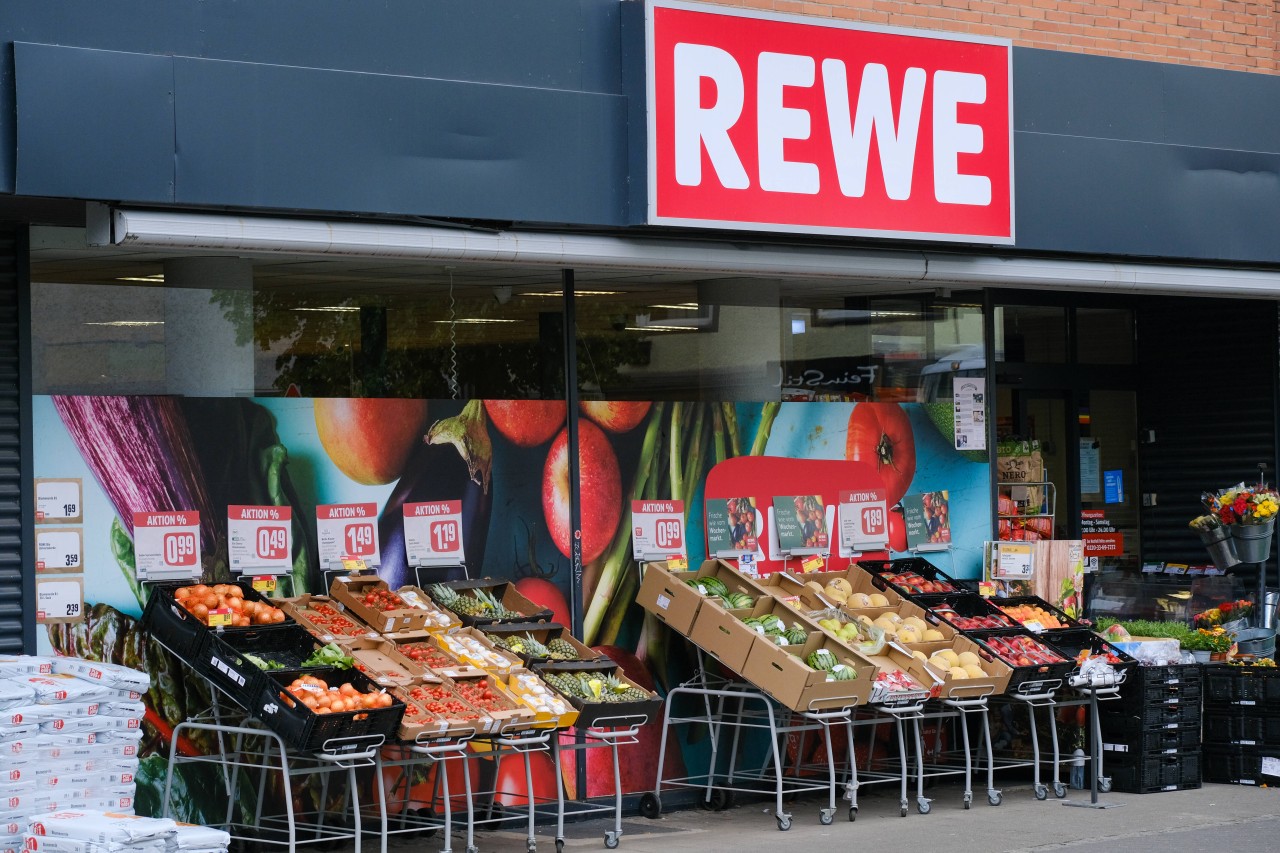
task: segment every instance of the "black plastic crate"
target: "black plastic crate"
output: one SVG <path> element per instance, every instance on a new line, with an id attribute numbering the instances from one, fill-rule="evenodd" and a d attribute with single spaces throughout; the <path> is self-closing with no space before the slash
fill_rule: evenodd
<path id="1" fill-rule="evenodd" d="M 959 631 L 966 633 L 977 631 L 987 631 L 1022 627 L 1016 620 L 1002 612 L 985 598 L 973 593 L 952 593 L 951 594 L 917 596 L 918 603 L 926 609 L 929 620 L 935 622 L 942 621 Z M 986 624 L 974 624 L 971 620 L 984 619 Z"/>
<path id="2" fill-rule="evenodd" d="M 1104 738 L 1116 734 L 1178 728 L 1189 726 L 1199 733 L 1202 713 L 1199 701 L 1192 703 L 1168 703 L 1145 706 L 1138 709 L 1113 709 L 1110 702 L 1101 706 L 1099 716 Z"/>
<path id="3" fill-rule="evenodd" d="M 465 595 L 472 590 L 481 589 L 518 615 L 510 617 L 497 617 L 464 613 L 449 607 L 433 597 L 434 603 L 454 613 L 464 625 L 471 627 L 507 623 L 519 623 L 552 622 L 553 614 L 551 610 L 541 607 L 525 597 L 518 591 L 513 583 L 486 578 L 472 580 L 444 581 L 440 585 Z M 426 591 L 430 597 L 431 592 L 430 585 Z"/>
<path id="4" fill-rule="evenodd" d="M 1204 768 L 1204 780 L 1210 782 L 1275 786 L 1280 785 L 1280 748 L 1237 745 L 1206 745 L 1203 752 Z"/>
<path id="5" fill-rule="evenodd" d="M 1106 754 L 1106 758 L 1109 762 L 1113 754 L 1145 755 L 1179 753 L 1199 750 L 1201 746 L 1201 734 L 1199 729 L 1191 724 L 1172 728 L 1125 732 L 1119 737 L 1108 738 L 1104 736 L 1103 749 Z"/>
<path id="6" fill-rule="evenodd" d="M 392 738 L 398 730 L 406 705 L 393 695 L 390 707 L 318 714 L 287 692 L 288 685 L 301 675 L 308 674 L 323 679 L 332 689 L 348 682 L 361 693 L 382 690 L 373 681 L 355 669 L 343 670 L 329 668 L 318 670 L 279 670 L 266 672 L 260 683 L 259 694 L 253 712 L 264 725 L 281 737 L 287 746 L 305 752 L 325 751 L 346 752 L 366 749 L 370 737 Z"/>
<path id="7" fill-rule="evenodd" d="M 1137 684 L 1148 686 L 1157 684 L 1169 686 L 1179 686 L 1193 683 L 1199 686 L 1203 680 L 1203 667 L 1196 663 L 1162 666 L 1141 666 L 1130 674 L 1126 682 L 1125 689 L 1130 689 Z"/>
<path id="8" fill-rule="evenodd" d="M 296 624 L 286 613 L 284 621 L 271 626 L 223 627 L 211 629 L 177 602 L 174 593 L 178 588 L 197 585 L 187 582 L 151 584 L 151 593 L 143 613 L 142 624 L 147 632 L 176 655 L 196 668 L 214 631 L 226 634 L 232 634 Z M 272 603 L 253 588 L 251 581 L 238 581 L 233 583 L 240 588 L 246 601 Z"/>
<path id="9" fill-rule="evenodd" d="M 1202 765 L 1205 760 L 1200 752 L 1187 752 L 1177 754 L 1131 755 L 1127 758 L 1108 754 L 1105 760 L 1104 768 L 1112 780 L 1112 789 L 1117 792 L 1141 794 L 1200 788 Z"/>
<path id="10" fill-rule="evenodd" d="M 195 663 L 195 669 L 224 691 L 229 697 L 248 710 L 252 710 L 259 694 L 264 671 L 247 657 L 246 653 L 281 663 L 283 669 L 298 670 L 314 651 L 324 645 L 302 626 L 292 623 L 278 626 L 264 626 L 232 632 L 212 632 L 207 644 Z"/>
<path id="11" fill-rule="evenodd" d="M 1204 697 L 1206 701 L 1228 703 L 1251 702 L 1260 703 L 1276 701 L 1280 703 L 1280 669 L 1273 667 L 1234 666 L 1225 664 L 1214 665 L 1204 665 Z"/>
<path id="12" fill-rule="evenodd" d="M 998 608 L 1002 609 L 1007 606 L 1031 605 L 1039 607 L 1052 615 L 1061 622 L 1063 627 L 1059 628 L 1051 628 L 1047 626 L 1042 626 L 1043 631 L 1048 632 L 1077 628 L 1085 628 L 1089 626 L 1072 617 L 1048 601 L 1033 595 L 989 599 L 991 603 Z"/>
<path id="13" fill-rule="evenodd" d="M 891 588 L 902 596 L 913 598 L 924 595 L 972 591 L 965 583 L 949 576 L 923 558 L 916 557 L 890 560 L 869 560 L 859 561 L 857 565 L 871 574 L 873 585 L 881 589 Z M 896 575 L 905 573 L 914 573 L 924 580 L 934 583 L 940 582 L 949 585 L 952 589 L 932 590 L 922 590 L 890 581 L 888 576 Z"/>
<path id="14" fill-rule="evenodd" d="M 1280 714 L 1229 713 L 1207 713 L 1204 718 L 1203 725 L 1204 738 L 1206 742 L 1243 744 L 1273 746 L 1280 749 Z"/>
<path id="15" fill-rule="evenodd" d="M 610 658 L 586 646 L 576 639 L 564 625 L 552 622 L 534 623 L 510 623 L 486 625 L 476 629 L 485 633 L 503 637 L 521 637 L 527 634 L 544 645 L 554 639 L 563 639 L 573 645 L 580 658 L 575 660 L 563 660 L 540 656 L 524 650 L 509 650 L 518 656 L 532 669 L 539 671 L 580 671 L 597 670 L 604 666 L 612 666 L 614 662 Z"/>
<path id="16" fill-rule="evenodd" d="M 1126 707 L 1185 702 L 1200 702 L 1202 697 L 1202 686 L 1199 680 L 1145 683 L 1133 680 L 1135 674 L 1131 671 L 1121 691 L 1121 702 Z"/>
<path id="17" fill-rule="evenodd" d="M 1030 638 L 1041 645 L 1045 645 L 1039 638 L 1022 628 L 1011 628 L 994 631 L 968 633 L 968 636 L 980 646 L 983 654 L 989 657 L 994 656 L 1010 666 L 1013 671 L 1006 692 L 1035 693 L 1040 692 L 1040 686 L 1049 689 L 1057 688 L 1076 665 L 1071 659 L 1049 664 L 1035 664 L 1019 666 L 996 653 L 992 645 L 993 640 L 1007 640 L 1011 638 Z"/>

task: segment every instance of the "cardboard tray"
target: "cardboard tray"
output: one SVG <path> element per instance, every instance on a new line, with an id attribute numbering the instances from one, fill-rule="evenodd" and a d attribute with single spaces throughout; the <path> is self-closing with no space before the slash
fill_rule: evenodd
<path id="1" fill-rule="evenodd" d="M 886 606 L 895 606 L 904 599 L 892 588 L 881 589 L 875 586 L 869 573 L 855 566 L 843 571 L 816 572 L 807 574 L 777 573 L 770 575 L 764 583 L 766 591 L 778 597 L 788 597 L 792 595 L 805 595 L 798 590 L 807 589 L 808 597 L 804 600 L 815 603 L 826 603 L 838 607 L 847 606 L 858 607 L 875 606 L 870 603 L 856 600 L 858 596 L 883 595 L 887 601 Z M 806 585 L 811 582 L 826 587 L 831 581 L 837 579 L 847 580 L 851 588 L 851 594 L 843 603 L 824 594 L 820 595 Z"/>
<path id="2" fill-rule="evenodd" d="M 333 579 L 329 591 L 331 599 L 378 633 L 388 633 L 425 629 L 428 621 L 428 611 L 424 608 L 410 606 L 383 611 L 364 604 L 363 596 L 372 591 L 390 591 L 389 585 L 375 574 L 363 575 L 339 575 Z"/>
<path id="3" fill-rule="evenodd" d="M 471 580 L 445 581 L 439 585 L 461 592 L 469 590 L 482 589 L 498 600 L 505 608 L 520 615 L 502 618 L 470 615 L 452 611 L 463 625 L 471 627 L 505 622 L 549 622 L 553 617 L 552 611 L 537 605 L 518 591 L 514 583 L 487 578 Z M 449 609 L 440 602 L 435 602 L 440 608 Z"/>
<path id="4" fill-rule="evenodd" d="M 524 663 L 517 655 L 495 647 L 483 634 L 481 630 L 476 628 L 466 628 L 451 634 L 431 634 L 431 640 L 462 663 L 481 669 L 492 674 L 505 675 L 524 669 Z M 481 651 L 474 656 L 468 651 L 458 650 L 461 646 L 473 642 L 481 646 Z"/>
<path id="5" fill-rule="evenodd" d="M 797 624 L 808 634 L 822 630 L 800 611 L 770 596 L 762 596 L 751 610 L 726 610 L 717 606 L 705 606 L 700 609 L 690 636 L 691 641 L 718 660 L 733 673 L 741 674 L 752 645 L 762 635 L 742 622 L 746 617 L 759 616 L 775 613 L 788 625 Z"/>
<path id="6" fill-rule="evenodd" d="M 535 713 L 518 697 L 509 692 L 505 679 L 486 674 L 468 678 L 449 679 L 450 685 L 463 701 L 488 715 L 492 722 L 490 733 L 501 733 L 530 728 L 535 721 Z M 499 706 L 492 709 L 484 708 L 468 696 L 465 690 L 465 685 L 472 685 L 481 682 L 487 683 Z"/>
<path id="7" fill-rule="evenodd" d="M 401 685 L 426 679 L 436 681 L 440 678 L 421 665 L 404 656 L 399 650 L 395 642 L 382 638 L 362 638 L 354 640 L 345 646 L 347 652 L 356 662 L 356 668 L 376 683 L 383 686 Z"/>
<path id="8" fill-rule="evenodd" d="M 330 597 L 310 594 L 305 594 L 294 598 L 279 600 L 279 605 L 294 621 L 303 626 L 324 643 L 335 642 L 341 645 L 358 638 L 378 636 L 377 632 L 349 613 L 338 607 Z M 335 633 L 335 625 L 320 621 L 322 618 L 348 623 L 352 626 L 350 633 L 340 632 Z M 319 608 L 326 608 L 333 611 L 332 614 L 320 612 Z"/>
<path id="9" fill-rule="evenodd" d="M 1005 693 L 1014 670 L 1002 661 L 984 654 L 977 644 L 965 636 L 957 634 L 950 640 L 917 643 L 905 646 L 912 651 L 922 651 L 928 658 L 941 649 L 950 649 L 958 652 L 971 651 L 979 657 L 978 664 L 986 675 L 981 678 L 972 677 L 964 679 L 954 678 L 949 671 L 941 671 L 926 662 L 925 666 L 943 682 L 938 693 L 940 699 L 964 699 Z"/>
<path id="10" fill-rule="evenodd" d="M 451 632 L 462 627 L 461 621 L 450 611 L 437 605 L 426 592 L 417 586 L 405 585 L 398 588 L 396 592 L 414 607 L 423 610 L 426 614 L 426 621 L 422 629 L 429 632 Z"/>
<path id="11" fill-rule="evenodd" d="M 437 714 L 426 710 L 425 706 L 429 700 L 414 697 L 411 691 L 423 684 L 409 684 L 392 687 L 389 692 L 407 706 L 398 730 L 398 738 L 403 741 L 417 742 L 440 739 L 467 738 L 490 733 L 496 724 L 490 716 L 459 697 L 448 683 L 430 684 L 430 688 L 446 693 L 449 701 L 457 702 L 465 710 L 456 714 Z"/>
<path id="12" fill-rule="evenodd" d="M 513 697 L 525 704 L 533 714 L 530 728 L 538 729 L 553 728 L 566 728 L 575 724 L 579 716 L 579 710 L 561 694 L 552 688 L 536 674 L 531 672 L 512 673 L 505 680 L 506 688 Z M 564 708 L 560 711 L 553 710 L 540 701 L 541 697 L 548 694 L 559 702 Z M 537 685 L 537 690 L 530 686 L 527 690 L 525 685 Z"/>
<path id="13" fill-rule="evenodd" d="M 434 632 L 419 631 L 415 632 L 404 632 L 382 635 L 383 639 L 395 645 L 397 652 L 424 671 L 440 677 L 471 677 L 484 674 L 485 670 L 463 662 L 433 639 Z M 430 656 L 428 660 L 419 661 L 405 649 L 410 646 L 420 644 L 429 650 Z"/>
<path id="14" fill-rule="evenodd" d="M 877 667 L 865 657 L 822 632 L 814 632 L 802 646 L 780 646 L 766 640 L 753 643 L 741 674 L 746 680 L 766 692 L 786 708 L 799 712 L 836 710 L 866 705 L 872 690 Z M 855 671 L 857 678 L 847 681 L 827 681 L 827 672 L 811 668 L 806 661 L 808 655 L 823 647 L 835 656 L 837 660 Z"/>
<path id="15" fill-rule="evenodd" d="M 580 728 L 597 727 L 601 728 L 624 727 L 651 722 L 661 708 L 663 701 L 660 697 L 629 680 L 619 665 L 597 667 L 591 671 L 613 676 L 628 685 L 643 690 L 649 697 L 645 699 L 620 702 L 606 702 L 588 701 L 566 694 L 561 693 L 578 711 L 576 725 Z M 574 673 L 562 673 L 569 676 Z"/>
<path id="16" fill-rule="evenodd" d="M 602 662 L 612 663 L 608 657 L 592 649 L 573 637 L 566 627 L 557 623 L 506 623 L 487 626 L 479 629 L 485 633 L 501 636 L 523 636 L 528 635 L 544 645 L 551 640 L 562 639 L 566 641 L 572 646 L 579 656 L 578 660 L 561 660 L 538 656 L 531 653 L 515 652 L 531 669 L 543 671 L 568 671 L 598 669 Z"/>
<path id="17" fill-rule="evenodd" d="M 636 599 L 638 604 L 681 635 L 689 636 L 700 608 L 704 603 L 716 607 L 723 613 L 724 608 L 685 583 L 692 577 L 714 577 L 723 582 L 730 591 L 749 594 L 757 599 L 768 594 L 759 582 L 742 574 L 729 562 L 722 560 L 707 560 L 694 572 L 673 572 L 656 564 L 648 565 Z"/>

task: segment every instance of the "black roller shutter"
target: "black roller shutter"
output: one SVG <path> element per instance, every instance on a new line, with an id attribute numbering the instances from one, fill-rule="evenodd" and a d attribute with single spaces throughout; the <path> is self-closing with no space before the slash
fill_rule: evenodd
<path id="1" fill-rule="evenodd" d="M 1139 308 L 1138 327 L 1140 374 L 1140 426 L 1154 432 L 1154 441 L 1139 448 L 1142 492 L 1156 494 L 1157 506 L 1142 508 L 1143 559 L 1193 563 L 1207 563 L 1207 553 L 1187 523 L 1202 512 L 1200 492 L 1258 478 L 1258 463 L 1266 463 L 1269 481 L 1276 483 L 1277 402 L 1276 397 L 1277 343 L 1277 303 L 1269 301 L 1221 300 L 1168 298 L 1144 300 Z M 1269 566 L 1274 584 L 1274 557 Z M 1251 571 L 1241 577 L 1257 578 Z"/>

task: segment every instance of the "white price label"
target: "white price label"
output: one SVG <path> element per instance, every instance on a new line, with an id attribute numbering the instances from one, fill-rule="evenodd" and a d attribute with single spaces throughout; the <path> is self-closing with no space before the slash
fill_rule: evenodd
<path id="1" fill-rule="evenodd" d="M 79 478 L 55 479 L 35 479 L 35 523 L 57 523 L 82 520 L 83 513 L 82 500 L 82 482 Z"/>
<path id="2" fill-rule="evenodd" d="M 77 528 L 52 528 L 36 530 L 36 571 L 41 572 L 71 572 L 78 573 L 82 571 L 82 532 Z"/>
<path id="3" fill-rule="evenodd" d="M 888 509 L 885 491 L 878 488 L 854 491 L 842 491 L 840 495 L 839 516 L 841 543 L 845 549 L 856 552 L 882 550 L 888 547 Z"/>
<path id="4" fill-rule="evenodd" d="M 685 536 L 684 502 L 680 500 L 634 500 L 632 504 L 632 525 L 633 555 L 636 560 L 643 561 L 676 557 L 687 558 L 687 546 Z"/>
<path id="5" fill-rule="evenodd" d="M 993 573 L 993 577 L 999 579 L 1025 579 L 1033 576 L 1033 548 L 1031 544 L 1027 543 L 999 542 L 996 563 Z"/>
<path id="6" fill-rule="evenodd" d="M 259 574 L 288 574 L 292 569 L 292 509 L 286 506 L 256 505 L 233 505 L 228 507 L 228 556 L 232 571 Z"/>
<path id="7" fill-rule="evenodd" d="M 462 523 L 462 504 L 460 500 L 403 504 L 405 546 L 408 563 L 413 566 L 462 565 L 465 561 L 465 550 Z"/>
<path id="8" fill-rule="evenodd" d="M 200 516 L 198 511 L 167 511 L 163 512 L 137 512 L 133 513 L 134 531 L 134 545 L 138 580 L 156 580 L 197 578 L 201 573 Z"/>
<path id="9" fill-rule="evenodd" d="M 377 506 L 374 502 L 363 503 L 324 505 L 317 506 L 318 553 L 321 566 L 328 569 L 339 568 L 344 559 L 359 560 L 368 566 L 380 565 L 380 553 Z"/>
<path id="10" fill-rule="evenodd" d="M 36 584 L 36 619 L 37 623 L 77 621 L 83 618 L 83 578 L 63 578 L 51 579 L 39 578 Z"/>

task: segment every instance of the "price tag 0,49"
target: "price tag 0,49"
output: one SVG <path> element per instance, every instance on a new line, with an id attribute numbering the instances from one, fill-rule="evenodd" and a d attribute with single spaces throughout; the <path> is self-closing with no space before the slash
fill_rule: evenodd
<path id="1" fill-rule="evenodd" d="M 263 505 L 259 506 L 228 506 L 228 557 L 232 571 L 257 574 L 286 574 L 292 570 L 292 509 L 286 506 Z"/>
<path id="2" fill-rule="evenodd" d="M 200 515 L 198 511 L 168 511 L 164 512 L 137 512 L 133 513 L 134 529 L 134 544 L 137 576 L 139 580 L 175 580 L 195 578 L 201 574 Z"/>
<path id="3" fill-rule="evenodd" d="M 458 565 L 465 563 L 465 547 L 462 522 L 462 505 L 460 500 L 405 503 L 403 507 L 406 555 L 411 566 Z"/>

